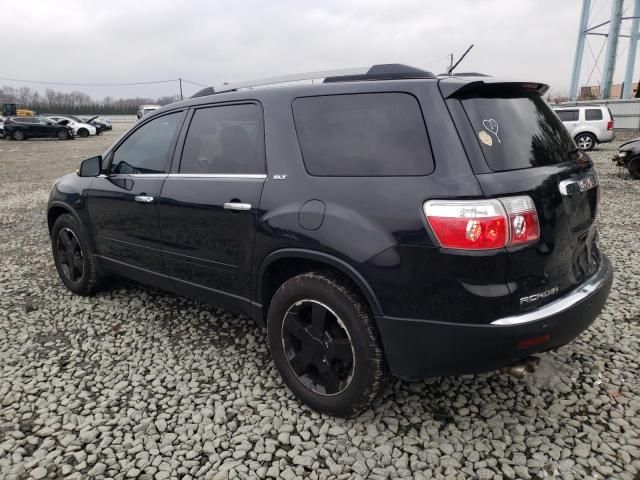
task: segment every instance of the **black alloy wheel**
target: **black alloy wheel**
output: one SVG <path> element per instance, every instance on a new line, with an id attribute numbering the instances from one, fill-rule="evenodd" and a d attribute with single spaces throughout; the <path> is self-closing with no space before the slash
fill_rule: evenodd
<path id="1" fill-rule="evenodd" d="M 286 312 L 281 331 L 282 343 L 286 358 L 291 368 L 299 380 L 310 390 L 319 395 L 335 395 L 344 391 L 350 385 L 353 375 L 355 357 L 350 337 L 341 319 L 327 306 L 316 300 L 307 299 L 296 302 Z"/>
<path id="2" fill-rule="evenodd" d="M 389 376 L 386 361 L 373 316 L 367 303 L 354 288 L 350 281 L 337 272 L 321 270 L 303 273 L 286 280 L 276 291 L 271 299 L 267 316 L 267 335 L 271 354 L 275 364 L 285 383 L 297 397 L 310 407 L 319 412 L 342 417 L 350 417 L 370 407 L 377 397 L 383 392 Z"/>
<path id="3" fill-rule="evenodd" d="M 82 279 L 84 275 L 84 259 L 82 249 L 79 240 L 71 229 L 67 228 L 63 228 L 58 233 L 56 246 L 59 263 L 64 274 L 69 281 L 75 283 L 79 283 Z"/>
<path id="4" fill-rule="evenodd" d="M 13 132 L 12 138 L 15 140 L 20 141 L 25 139 L 24 131 L 23 133 L 21 130 L 17 130 Z"/>
<path id="5" fill-rule="evenodd" d="M 57 133 L 57 138 L 60 140 L 64 140 L 68 139 L 69 135 L 68 132 L 63 131 L 65 130 L 59 130 Z"/>

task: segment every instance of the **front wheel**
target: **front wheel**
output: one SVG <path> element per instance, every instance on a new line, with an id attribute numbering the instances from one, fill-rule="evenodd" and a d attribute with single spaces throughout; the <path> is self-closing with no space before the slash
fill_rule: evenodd
<path id="1" fill-rule="evenodd" d="M 87 129 L 83 128 L 82 127 L 79 131 L 78 129 L 77 135 L 82 138 L 85 138 L 89 136 L 89 132 Z"/>
<path id="2" fill-rule="evenodd" d="M 591 151 L 595 147 L 596 143 L 596 138 L 593 134 L 589 133 L 581 133 L 576 136 L 574 140 L 576 144 L 581 150 L 586 151 Z"/>
<path id="3" fill-rule="evenodd" d="M 57 138 L 60 140 L 67 140 L 69 137 L 69 133 L 63 130 L 59 130 L 57 133 Z"/>
<path id="4" fill-rule="evenodd" d="M 26 138 L 24 132 L 20 130 L 17 130 L 13 132 L 12 137 L 15 140 L 20 141 L 25 139 Z"/>
<path id="5" fill-rule="evenodd" d="M 330 272 L 310 272 L 289 279 L 276 291 L 269 308 L 267 323 L 268 342 L 275 364 L 286 384 L 299 399 L 315 410 L 335 416 L 347 417 L 355 415 L 370 406 L 386 386 L 388 370 L 374 321 L 367 305 L 343 279 Z"/>
<path id="6" fill-rule="evenodd" d="M 67 288 L 78 295 L 89 295 L 95 293 L 100 287 L 102 279 L 95 256 L 91 252 L 88 240 L 84 230 L 78 221 L 71 214 L 62 214 L 55 222 L 51 233 L 52 251 L 56 268 L 61 279 Z"/>

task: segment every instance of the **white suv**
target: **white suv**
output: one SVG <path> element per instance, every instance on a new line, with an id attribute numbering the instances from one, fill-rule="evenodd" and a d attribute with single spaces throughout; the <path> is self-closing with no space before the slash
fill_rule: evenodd
<path id="1" fill-rule="evenodd" d="M 606 106 L 589 105 L 574 106 L 552 107 L 580 149 L 588 151 L 593 149 L 597 143 L 604 143 L 612 141 L 615 138 L 613 117 L 610 111 Z"/>

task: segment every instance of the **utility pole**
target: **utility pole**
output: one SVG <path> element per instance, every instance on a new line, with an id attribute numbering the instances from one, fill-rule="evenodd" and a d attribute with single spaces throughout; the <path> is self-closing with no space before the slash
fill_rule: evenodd
<path id="1" fill-rule="evenodd" d="M 571 100 L 575 101 L 577 98 L 578 85 L 582 64 L 587 27 L 591 4 L 591 0 L 583 0 L 582 12 L 581 16 L 577 43 L 571 80 L 570 95 Z"/>
<path id="2" fill-rule="evenodd" d="M 637 46 L 640 30 L 639 31 L 640 23 L 640 0 L 634 0 L 633 20 L 632 18 L 630 41 L 628 51 L 622 98 L 626 99 L 631 98 L 631 94 L 633 85 L 633 77 L 636 55 Z"/>
<path id="3" fill-rule="evenodd" d="M 451 53 L 448 55 L 450 62 L 449 67 L 447 71 L 450 73 L 453 67 L 453 53 Z"/>
<path id="4" fill-rule="evenodd" d="M 622 14 L 623 0 L 612 0 L 612 7 L 610 25 L 607 41 L 607 45 L 603 75 L 600 91 L 600 98 L 603 99 L 609 98 L 615 68 L 619 36 L 622 18 Z"/>
<path id="5" fill-rule="evenodd" d="M 183 79 L 179 78 L 180 97 L 181 100 L 183 100 L 183 95 L 182 84 L 182 80 Z"/>

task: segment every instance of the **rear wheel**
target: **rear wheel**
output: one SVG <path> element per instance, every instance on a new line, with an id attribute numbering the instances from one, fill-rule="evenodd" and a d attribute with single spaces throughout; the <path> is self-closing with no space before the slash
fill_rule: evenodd
<path id="1" fill-rule="evenodd" d="M 627 166 L 632 178 L 639 180 L 640 180 L 640 157 L 637 157 L 631 160 L 630 160 Z"/>
<path id="2" fill-rule="evenodd" d="M 347 283 L 332 273 L 309 272 L 287 280 L 275 293 L 269 309 L 267 323 L 269 345 L 275 364 L 287 385 L 299 399 L 317 411 L 337 416 L 352 416 L 367 408 L 383 390 L 388 376 L 388 370 L 373 318 L 367 306 Z"/>
<path id="3" fill-rule="evenodd" d="M 574 140 L 576 144 L 581 150 L 586 151 L 590 151 L 595 147 L 596 143 L 596 138 L 593 134 L 589 133 L 581 133 L 576 136 Z"/>
<path id="4" fill-rule="evenodd" d="M 85 138 L 89 136 L 89 132 L 87 129 L 83 128 L 82 128 L 78 130 L 77 135 L 82 138 Z"/>
<path id="5" fill-rule="evenodd" d="M 20 141 L 25 139 L 26 138 L 24 132 L 20 130 L 17 130 L 13 132 L 12 137 L 15 141 L 16 140 Z"/>
<path id="6" fill-rule="evenodd" d="M 52 251 L 56 268 L 61 279 L 67 288 L 78 295 L 89 295 L 99 290 L 102 279 L 95 256 L 91 252 L 88 240 L 83 228 L 71 214 L 62 214 L 55 222 L 51 232 Z"/>
<path id="7" fill-rule="evenodd" d="M 63 130 L 59 130 L 57 133 L 57 138 L 60 140 L 66 140 L 69 138 L 69 134 L 68 132 Z"/>

